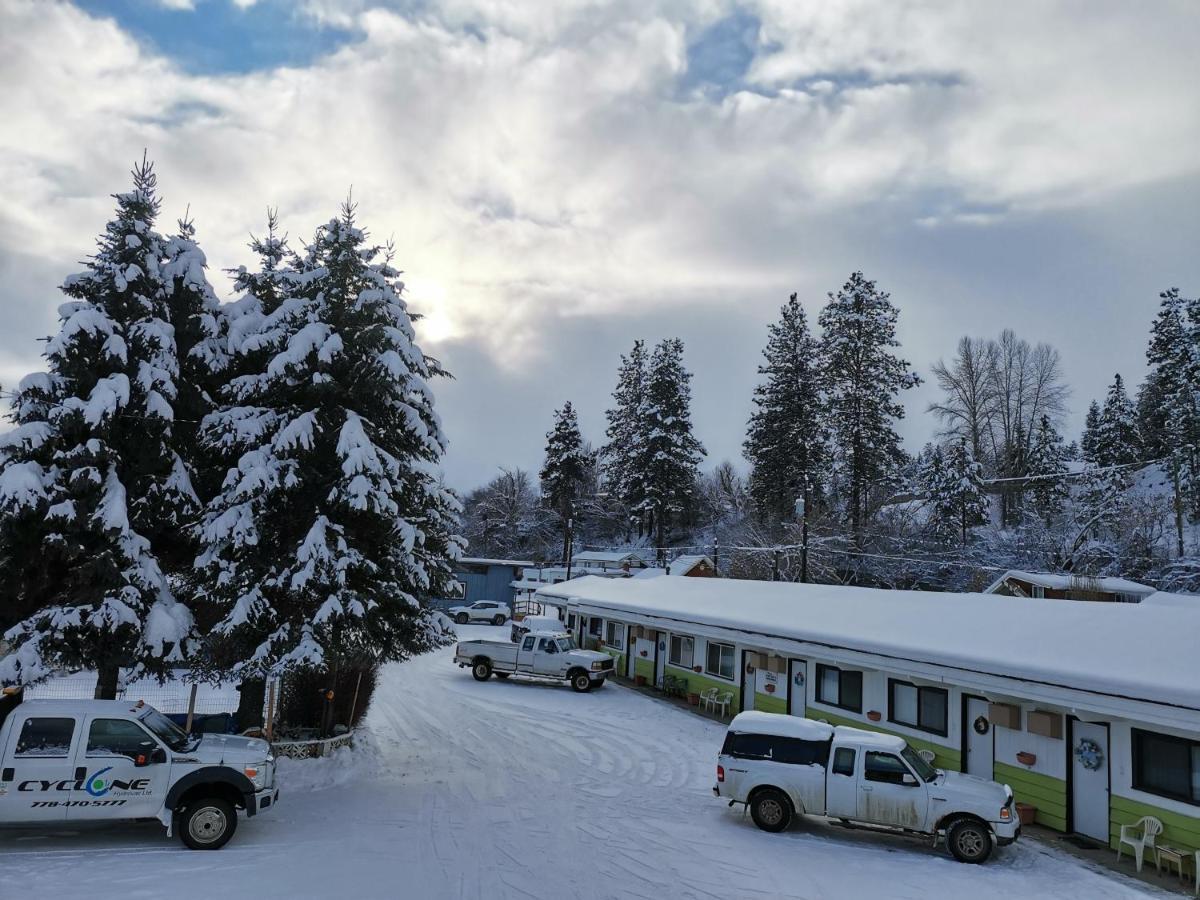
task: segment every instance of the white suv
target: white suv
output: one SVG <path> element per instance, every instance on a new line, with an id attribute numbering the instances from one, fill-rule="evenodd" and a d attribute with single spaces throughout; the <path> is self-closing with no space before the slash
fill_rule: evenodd
<path id="1" fill-rule="evenodd" d="M 502 625 L 511 617 L 511 611 L 508 605 L 502 603 L 489 601 L 480 601 L 468 606 L 459 606 L 451 607 L 448 611 L 449 615 L 459 624 L 467 624 L 473 622 L 486 622 L 497 626 Z"/>

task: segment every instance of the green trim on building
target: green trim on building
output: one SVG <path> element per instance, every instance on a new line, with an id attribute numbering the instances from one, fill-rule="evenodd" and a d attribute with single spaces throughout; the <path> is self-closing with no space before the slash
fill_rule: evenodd
<path id="1" fill-rule="evenodd" d="M 718 694 L 729 692 L 733 694 L 729 711 L 731 716 L 736 714 L 739 710 L 737 709 L 739 693 L 739 689 L 737 685 L 727 681 L 712 678 L 685 668 L 668 663 L 666 668 L 677 676 L 683 676 L 687 682 L 687 692 L 692 693 L 701 693 L 712 688 L 718 688 Z"/>
<path id="2" fill-rule="evenodd" d="M 1121 825 L 1131 825 L 1143 816 L 1154 816 L 1164 824 L 1164 831 L 1157 839 L 1157 843 L 1185 850 L 1189 855 L 1200 849 L 1200 818 L 1160 808 L 1140 801 L 1112 795 L 1110 799 L 1110 847 L 1116 849 Z M 1200 816 L 1199 808 L 1196 816 Z"/>
<path id="3" fill-rule="evenodd" d="M 647 684 L 653 685 L 655 680 L 655 667 L 653 659 L 639 656 L 634 659 L 635 665 L 634 670 L 635 676 L 642 675 L 646 680 Z"/>
<path id="4" fill-rule="evenodd" d="M 1035 821 L 1039 824 L 1060 831 L 1067 831 L 1067 786 L 1064 780 L 1000 762 L 994 762 L 993 779 L 1007 784 L 1012 788 L 1016 801 L 1033 805 L 1037 808 Z"/>
<path id="5" fill-rule="evenodd" d="M 788 705 L 786 697 L 778 694 L 767 694 L 755 691 L 754 700 L 754 709 L 758 711 L 786 715 L 788 711 Z"/>
<path id="6" fill-rule="evenodd" d="M 870 721 L 864 722 L 843 717 L 828 711 L 822 707 L 814 706 L 807 709 L 806 717 L 817 720 L 825 720 L 834 725 L 843 725 L 893 735 L 903 739 L 916 750 L 928 749 L 934 753 L 934 766 L 950 771 L 961 771 L 961 751 L 890 730 Z"/>
<path id="7" fill-rule="evenodd" d="M 623 652 L 608 646 L 604 646 L 603 651 L 615 660 L 614 665 L 614 675 L 618 677 L 625 677 L 627 671 L 626 666 L 626 659 Z"/>

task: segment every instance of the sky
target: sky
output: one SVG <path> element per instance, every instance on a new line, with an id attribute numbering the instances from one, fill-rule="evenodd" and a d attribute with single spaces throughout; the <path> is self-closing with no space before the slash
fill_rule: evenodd
<path id="1" fill-rule="evenodd" d="M 90 251 L 143 149 L 155 162 L 164 203 L 161 230 L 189 212 L 219 296 L 233 298 L 226 268 L 254 262 L 246 244 L 274 206 L 295 243 L 331 217 L 351 189 L 363 224 L 379 239 L 393 239 L 423 346 L 456 376 L 434 387 L 451 446 L 445 465 L 451 484 L 468 489 L 507 467 L 538 468 L 553 410 L 569 399 L 579 408 L 586 438 L 599 445 L 619 357 L 638 339 L 683 338 L 693 379 L 693 419 L 711 462 L 738 461 L 767 326 L 795 290 L 812 317 L 855 269 L 877 281 L 899 307 L 902 353 L 922 375 L 964 335 L 994 336 L 1005 328 L 1058 347 L 1073 394 L 1066 429 L 1073 436 L 1116 372 L 1138 384 L 1158 292 L 1172 286 L 1200 295 L 1200 55 L 1200 6 L 1192 0 L 965 3 L 924 0 L 558 0 L 0 0 L 0 355 L 0 386 L 41 367 L 39 339 L 55 332 L 60 283 Z M 937 424 L 924 410 L 938 395 L 930 380 L 906 394 L 901 433 L 912 451 L 932 437 Z"/>

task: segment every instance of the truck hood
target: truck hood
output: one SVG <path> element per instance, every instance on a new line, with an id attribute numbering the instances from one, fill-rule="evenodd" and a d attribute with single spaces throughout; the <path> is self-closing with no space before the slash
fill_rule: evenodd
<path id="1" fill-rule="evenodd" d="M 612 658 L 607 654 L 599 651 L 587 650 L 573 650 L 568 654 L 571 660 L 576 661 L 590 665 L 592 662 L 608 660 Z"/>
<path id="2" fill-rule="evenodd" d="M 239 763 L 263 762 L 270 752 L 270 744 L 264 740 L 231 735 L 204 734 L 196 748 L 186 755 L 204 764 Z"/>
<path id="3" fill-rule="evenodd" d="M 931 786 L 931 793 L 937 794 L 939 788 L 948 795 L 947 799 L 954 798 L 970 798 L 983 803 L 991 803 L 998 811 L 1008 800 L 1011 792 L 1007 786 L 990 780 L 958 772 L 939 770 L 939 776 Z"/>

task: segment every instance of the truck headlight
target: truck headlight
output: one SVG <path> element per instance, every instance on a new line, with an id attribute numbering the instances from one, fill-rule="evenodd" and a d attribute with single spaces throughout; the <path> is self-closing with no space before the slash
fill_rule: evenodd
<path id="1" fill-rule="evenodd" d="M 263 762 L 249 765 L 244 768 L 244 774 L 252 783 L 256 791 L 260 791 L 266 789 L 269 785 L 273 766 L 268 760 Z"/>
<path id="2" fill-rule="evenodd" d="M 1000 809 L 999 819 L 1004 822 L 1010 821 L 1012 813 L 1010 808 L 1007 806 L 1005 806 Z"/>
<path id="3" fill-rule="evenodd" d="M 591 669 L 594 671 L 599 671 L 603 669 L 603 661 L 594 661 L 591 665 Z"/>

